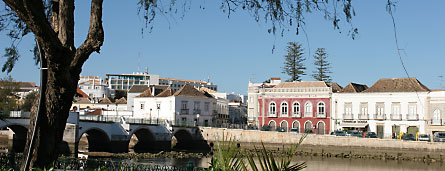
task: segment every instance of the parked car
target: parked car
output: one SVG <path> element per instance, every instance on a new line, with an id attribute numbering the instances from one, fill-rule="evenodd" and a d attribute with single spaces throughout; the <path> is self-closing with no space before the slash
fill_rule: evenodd
<path id="1" fill-rule="evenodd" d="M 345 130 L 344 133 L 345 131 L 345 136 L 351 136 L 352 132 L 352 130 Z"/>
<path id="2" fill-rule="evenodd" d="M 365 136 L 365 138 L 377 138 L 377 134 L 374 132 L 367 132 Z"/>
<path id="3" fill-rule="evenodd" d="M 418 135 L 418 136 L 417 140 L 420 141 L 429 141 L 427 142 L 431 141 L 430 136 L 426 134 L 422 134 Z"/>
<path id="4" fill-rule="evenodd" d="M 433 135 L 433 141 L 436 142 L 445 142 L 445 132 L 435 132 Z"/>
<path id="5" fill-rule="evenodd" d="M 345 131 L 335 131 L 335 135 L 338 136 L 346 136 L 346 135 Z"/>
<path id="6" fill-rule="evenodd" d="M 401 139 L 403 140 L 412 141 L 416 141 L 416 139 L 415 135 L 411 134 L 403 134 Z"/>
<path id="7" fill-rule="evenodd" d="M 291 127 L 290 132 L 300 133 L 299 130 L 299 128 L 292 128 Z"/>
<path id="8" fill-rule="evenodd" d="M 350 135 L 355 137 L 359 137 L 362 138 L 363 137 L 363 133 L 359 131 L 352 131 Z"/>

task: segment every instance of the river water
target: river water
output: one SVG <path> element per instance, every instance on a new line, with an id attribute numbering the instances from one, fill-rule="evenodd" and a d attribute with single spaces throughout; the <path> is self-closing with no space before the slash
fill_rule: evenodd
<path id="1" fill-rule="evenodd" d="M 304 171 L 317 171 L 322 170 L 329 171 L 333 170 L 346 171 L 409 171 L 416 171 L 420 170 L 424 171 L 445 170 L 445 163 L 436 162 L 432 163 L 427 163 L 419 161 L 403 161 L 387 160 L 363 159 L 329 158 L 300 156 L 294 157 L 294 162 L 300 162 L 304 161 L 307 163 L 307 167 Z M 205 168 L 209 166 L 210 158 L 204 158 L 200 159 L 196 158 L 182 159 L 159 158 L 157 159 L 144 159 L 137 162 L 142 163 L 152 163 L 166 165 L 171 165 L 179 167 L 184 167 L 191 162 L 196 167 L 200 167 Z"/>

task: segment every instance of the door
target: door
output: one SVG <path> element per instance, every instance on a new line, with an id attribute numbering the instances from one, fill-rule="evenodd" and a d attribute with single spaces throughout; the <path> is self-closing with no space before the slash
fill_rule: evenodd
<path id="1" fill-rule="evenodd" d="M 383 139 L 384 135 L 384 126 L 382 125 L 377 125 L 377 137 Z"/>
<path id="2" fill-rule="evenodd" d="M 317 134 L 325 134 L 325 126 L 324 122 L 319 122 L 317 126 Z"/>
<path id="3" fill-rule="evenodd" d="M 309 121 L 305 123 L 305 125 L 304 132 L 307 133 L 313 133 L 312 130 L 312 123 Z"/>
<path id="4" fill-rule="evenodd" d="M 414 126 L 409 126 L 407 129 L 407 134 L 411 134 L 416 135 L 418 131 L 418 127 Z"/>

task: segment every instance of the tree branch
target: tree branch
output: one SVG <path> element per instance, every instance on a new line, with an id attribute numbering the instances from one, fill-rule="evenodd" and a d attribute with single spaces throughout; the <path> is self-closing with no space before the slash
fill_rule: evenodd
<path id="1" fill-rule="evenodd" d="M 104 32 L 102 24 L 102 8 L 103 0 L 92 0 L 91 5 L 90 24 L 88 34 L 86 39 L 84 43 L 77 49 L 73 60 L 70 65 L 72 69 L 79 70 L 79 72 L 81 68 L 84 63 L 88 58 L 91 53 L 95 51 L 99 53 L 100 49 L 100 48 L 103 44 L 104 38 Z"/>
<path id="2" fill-rule="evenodd" d="M 58 23 L 58 37 L 62 44 L 64 46 L 70 49 L 70 50 L 74 50 L 74 0 L 59 0 Z"/>
<path id="3" fill-rule="evenodd" d="M 12 10 L 16 12 L 18 16 L 32 31 L 36 37 L 37 41 L 42 45 L 42 47 L 46 54 L 56 54 L 53 52 L 61 49 L 57 48 L 62 46 L 56 34 L 52 28 L 51 28 L 50 24 L 46 18 L 44 7 L 42 1 L 34 0 L 3 0 Z M 49 56 L 52 57 L 57 57 L 55 56 Z"/>

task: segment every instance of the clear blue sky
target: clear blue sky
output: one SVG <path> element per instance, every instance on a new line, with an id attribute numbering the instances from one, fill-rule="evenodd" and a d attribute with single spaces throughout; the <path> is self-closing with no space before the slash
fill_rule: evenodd
<path id="1" fill-rule="evenodd" d="M 130 73 L 144 70 L 148 67 L 149 72 L 163 77 L 196 80 L 206 80 L 209 75 L 212 83 L 217 84 L 220 91 L 247 94 L 247 81 L 261 82 L 271 77 L 289 78 L 281 73 L 284 60 L 286 42 L 297 41 L 304 45 L 306 58 L 307 74 L 302 80 L 314 80 L 309 76 L 314 69 L 312 56 L 318 46 L 326 48 L 332 67 L 332 79 L 343 86 L 351 82 L 366 84 L 370 86 L 380 78 L 406 77 L 397 54 L 391 18 L 386 11 L 386 0 L 353 1 L 356 13 L 352 24 L 360 29 L 358 37 L 353 41 L 348 35 L 349 25 L 342 25 L 341 33 L 333 28 L 331 23 L 327 21 L 319 14 L 307 14 L 305 28 L 308 38 L 303 34 L 297 35 L 292 28 L 282 36 L 267 33 L 268 24 L 255 22 L 249 14 L 243 11 L 232 13 L 230 19 L 219 9 L 221 1 L 194 1 L 184 18 L 158 15 L 152 33 L 140 34 L 145 22 L 137 14 L 136 1 L 128 1 L 119 3 L 115 1 L 105 1 L 103 18 L 105 33 L 105 41 L 100 54 L 94 53 L 83 67 L 82 76 L 95 75 L 103 77 L 107 73 Z M 404 61 L 410 76 L 416 77 L 430 89 L 440 89 L 439 75 L 444 75 L 445 57 L 445 1 L 439 0 L 424 1 L 406 0 L 398 3 L 395 15 L 398 32 L 400 48 L 404 49 Z M 39 82 L 38 67 L 33 64 L 32 55 L 29 51 L 32 47 L 32 37 L 28 36 L 20 43 L 21 57 L 11 74 L 15 80 Z M 89 4 L 84 1 L 76 1 L 76 45 L 79 46 L 86 36 L 89 19 Z M 10 42 L 2 32 L 0 45 L 2 51 Z M 1 57 L 0 62 L 2 66 L 6 59 Z M 200 9 L 198 5 L 205 5 L 205 10 Z M 142 54 L 138 65 L 138 53 Z M 271 52 L 274 44 L 276 48 L 274 53 Z M 1 73 L 1 78 L 7 74 Z"/>

